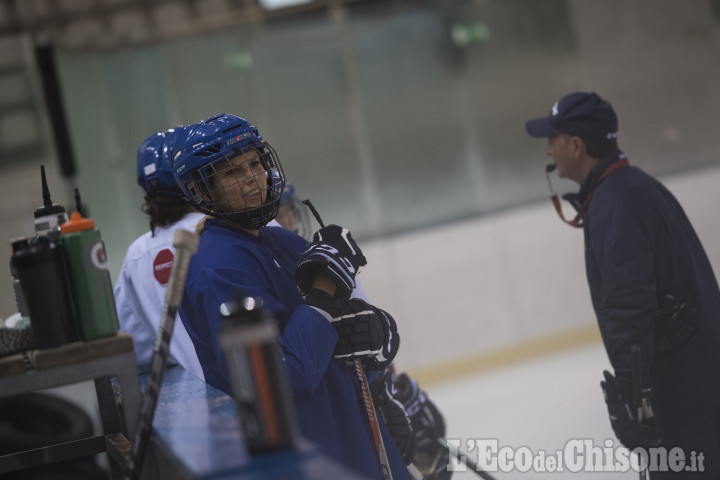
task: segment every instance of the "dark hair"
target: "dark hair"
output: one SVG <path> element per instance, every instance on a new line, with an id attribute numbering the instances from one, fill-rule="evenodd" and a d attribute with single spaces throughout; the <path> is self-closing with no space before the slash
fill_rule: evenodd
<path id="1" fill-rule="evenodd" d="M 184 215 L 193 209 L 192 205 L 176 195 L 166 193 L 158 191 L 144 197 L 145 201 L 141 208 L 144 213 L 149 216 L 150 228 L 153 233 L 153 237 L 156 228 L 166 226 L 174 223 L 181 219 Z"/>
<path id="2" fill-rule="evenodd" d="M 583 140 L 585 144 L 587 154 L 592 158 L 599 159 L 608 155 L 618 150 L 618 145 L 616 141 L 602 143 L 598 142 L 587 141 Z"/>

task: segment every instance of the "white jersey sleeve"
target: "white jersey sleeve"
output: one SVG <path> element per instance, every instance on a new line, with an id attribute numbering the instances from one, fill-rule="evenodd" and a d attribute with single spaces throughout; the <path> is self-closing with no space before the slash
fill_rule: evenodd
<path id="1" fill-rule="evenodd" d="M 203 215 L 199 213 L 190 213 L 171 226 L 156 229 L 154 237 L 151 232 L 147 232 L 134 241 L 128 249 L 114 288 L 114 292 L 121 331 L 133 337 L 138 366 L 149 365 L 161 317 L 170 272 L 175 253 L 172 242 L 174 232 L 178 227 L 195 232 L 195 227 Z M 193 344 L 178 315 L 174 326 L 170 348 L 170 356 L 185 369 L 204 381 L 204 376 Z"/>

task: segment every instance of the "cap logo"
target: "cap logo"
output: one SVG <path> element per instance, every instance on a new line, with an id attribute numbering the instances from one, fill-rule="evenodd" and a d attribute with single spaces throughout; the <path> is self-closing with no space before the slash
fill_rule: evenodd
<path id="1" fill-rule="evenodd" d="M 606 135 L 606 138 L 609 140 L 617 139 L 618 135 L 618 132 L 611 132 Z"/>
<path id="2" fill-rule="evenodd" d="M 552 116 L 556 116 L 559 114 L 558 105 L 559 102 L 555 102 L 553 106 L 552 107 L 552 113 L 551 111 Z"/>

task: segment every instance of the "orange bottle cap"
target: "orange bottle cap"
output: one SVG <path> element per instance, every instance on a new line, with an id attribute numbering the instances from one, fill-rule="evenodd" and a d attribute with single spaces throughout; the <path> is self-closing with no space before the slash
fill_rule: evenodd
<path id="1" fill-rule="evenodd" d="M 71 214 L 69 221 L 62 224 L 61 227 L 61 234 L 64 234 L 73 232 L 94 229 L 95 227 L 95 223 L 93 219 L 87 218 L 82 217 L 80 213 L 76 211 Z"/>

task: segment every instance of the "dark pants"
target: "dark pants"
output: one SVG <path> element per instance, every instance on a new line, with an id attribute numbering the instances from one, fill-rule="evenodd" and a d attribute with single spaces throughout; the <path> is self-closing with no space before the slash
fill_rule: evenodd
<path id="1" fill-rule="evenodd" d="M 720 479 L 720 349 L 714 325 L 702 321 L 697 332 L 683 345 L 677 349 L 656 357 L 653 366 L 653 375 L 655 386 L 652 403 L 656 418 L 663 431 L 663 439 L 662 446 L 670 450 L 677 447 L 682 449 L 688 470 L 693 466 L 691 462 L 694 453 L 696 467 L 704 466 L 704 471 L 658 472 L 650 473 L 653 480 L 669 478 L 675 479 L 682 478 Z"/>

